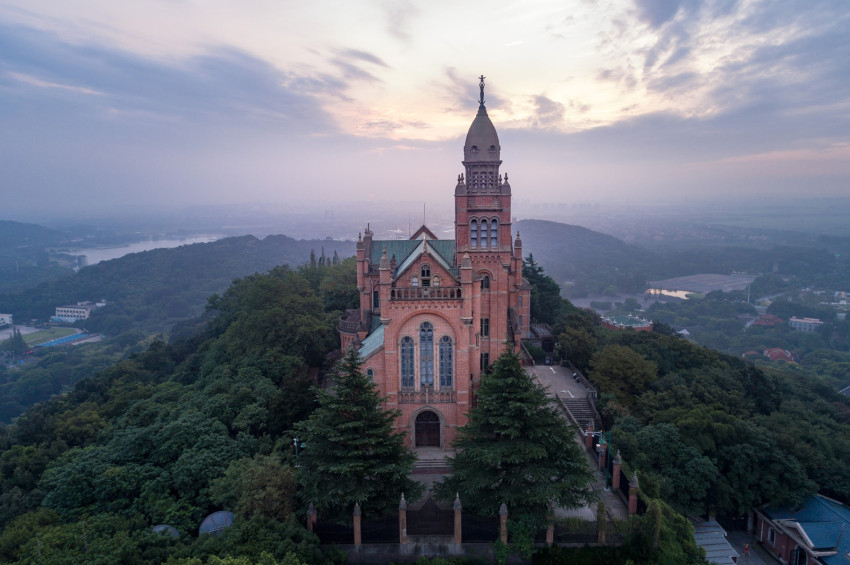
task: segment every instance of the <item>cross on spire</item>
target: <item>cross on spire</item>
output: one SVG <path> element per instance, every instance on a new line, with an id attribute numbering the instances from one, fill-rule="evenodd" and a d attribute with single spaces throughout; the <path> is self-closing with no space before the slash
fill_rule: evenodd
<path id="1" fill-rule="evenodd" d="M 486 78 L 482 73 L 482 75 L 478 77 L 480 81 L 480 96 L 479 103 L 482 107 L 483 106 L 485 101 L 484 98 L 484 88 L 485 84 L 484 79 Z"/>

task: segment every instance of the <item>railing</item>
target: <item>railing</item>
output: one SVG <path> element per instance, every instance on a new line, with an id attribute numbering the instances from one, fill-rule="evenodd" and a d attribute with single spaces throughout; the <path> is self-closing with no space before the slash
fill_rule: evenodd
<path id="1" fill-rule="evenodd" d="M 452 403 L 456 402 L 455 390 L 434 390 L 426 388 L 418 391 L 400 391 L 398 394 L 398 400 L 399 404 L 417 404 L 440 403 Z"/>
<path id="2" fill-rule="evenodd" d="M 359 320 L 355 321 L 349 321 L 342 317 L 339 320 L 338 330 L 344 333 L 355 333 L 359 332 L 360 324 Z"/>
<path id="3" fill-rule="evenodd" d="M 462 298 L 461 287 L 413 287 L 409 288 L 391 288 L 390 300 L 458 300 Z"/>

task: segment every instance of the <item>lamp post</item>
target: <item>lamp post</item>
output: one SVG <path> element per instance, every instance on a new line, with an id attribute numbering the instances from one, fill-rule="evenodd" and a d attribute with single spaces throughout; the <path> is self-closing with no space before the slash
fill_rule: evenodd
<path id="1" fill-rule="evenodd" d="M 295 453 L 295 468 L 299 467 L 298 459 L 299 451 L 299 441 L 297 437 L 293 437 L 293 441 Z"/>

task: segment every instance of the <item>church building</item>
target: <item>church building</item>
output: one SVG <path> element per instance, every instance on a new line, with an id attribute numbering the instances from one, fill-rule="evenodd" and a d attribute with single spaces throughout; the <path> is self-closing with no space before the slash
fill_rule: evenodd
<path id="1" fill-rule="evenodd" d="M 506 174 L 500 174 L 501 150 L 496 129 L 486 113 L 482 75 L 478 111 L 468 131 L 463 150 L 463 173 L 459 175 L 455 189 L 455 240 L 438 239 L 424 224 L 408 240 L 375 240 L 368 226 L 356 246 L 357 284 L 361 307 L 345 312 L 338 325 L 343 350 L 352 345 L 359 350 L 364 372 L 376 383 L 389 408 L 402 411 L 395 428 L 406 431 L 411 447 L 450 447 L 458 426 L 464 425 L 481 373 L 507 349 L 519 353 L 522 339 L 530 334 L 530 286 L 522 277 L 522 245 L 518 232 L 514 240 L 511 228 L 511 188 Z"/>

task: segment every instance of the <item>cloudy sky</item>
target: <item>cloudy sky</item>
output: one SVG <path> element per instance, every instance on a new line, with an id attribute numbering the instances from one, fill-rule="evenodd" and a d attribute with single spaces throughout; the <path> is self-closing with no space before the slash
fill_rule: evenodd
<path id="1" fill-rule="evenodd" d="M 461 167 L 463 137 L 477 109 L 477 75 L 487 75 L 486 104 L 501 137 L 503 169 L 510 174 L 515 197 L 534 202 L 619 202 L 806 195 L 850 195 L 850 8 L 846 0 L 492 0 L 488 2 L 445 0 L 0 0 L 0 216 L 14 219 L 49 209 L 75 214 L 172 208 L 195 204 L 260 203 L 287 208 L 363 199 L 451 203 L 454 183 Z"/>

